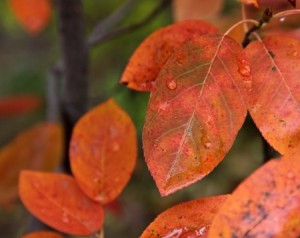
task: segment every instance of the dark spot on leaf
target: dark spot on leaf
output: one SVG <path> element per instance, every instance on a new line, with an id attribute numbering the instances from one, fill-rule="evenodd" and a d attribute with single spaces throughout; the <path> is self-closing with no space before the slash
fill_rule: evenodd
<path id="1" fill-rule="evenodd" d="M 273 72 L 276 71 L 276 67 L 274 65 L 271 69 Z"/>
<path id="2" fill-rule="evenodd" d="M 273 58 L 275 58 L 275 54 L 271 51 L 268 51 L 268 54 Z"/>

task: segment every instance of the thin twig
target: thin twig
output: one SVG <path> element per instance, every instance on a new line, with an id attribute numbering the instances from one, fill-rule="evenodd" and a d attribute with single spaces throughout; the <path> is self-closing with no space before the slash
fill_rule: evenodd
<path id="1" fill-rule="evenodd" d="M 89 37 L 91 39 L 96 37 L 105 33 L 117 25 L 120 21 L 124 19 L 133 8 L 135 5 L 136 7 L 137 0 L 127 0 L 126 2 L 108 16 L 103 20 L 98 23 L 94 28 L 92 32 Z"/>
<path id="2" fill-rule="evenodd" d="M 169 6 L 169 4 L 173 1 L 171 0 L 162 0 L 158 6 L 147 16 L 141 21 L 137 23 L 127 26 L 117 28 L 109 32 L 102 34 L 97 35 L 90 38 L 88 38 L 88 46 L 91 47 L 102 42 L 116 37 L 121 35 L 135 30 L 145 25 L 151 21 L 159 14 L 163 11 L 162 10 Z"/>
<path id="3" fill-rule="evenodd" d="M 246 9 L 245 8 L 245 4 L 241 4 L 241 10 L 242 20 L 246 20 L 247 18 Z M 247 23 L 244 23 L 243 26 L 244 32 L 246 33 L 249 29 Z"/>
<path id="4" fill-rule="evenodd" d="M 279 18 L 286 17 L 291 15 L 300 14 L 300 9 L 292 9 L 294 10 L 289 10 L 283 11 L 278 13 L 273 16 L 273 19 Z"/>
<path id="5" fill-rule="evenodd" d="M 263 24 L 267 23 L 271 20 L 272 16 L 272 10 L 269 8 L 267 8 L 264 12 L 262 18 L 257 22 L 259 22 L 258 24 L 251 27 L 246 33 L 244 39 L 242 43 L 242 46 L 245 48 L 250 42 L 250 35 L 260 29 L 263 25 Z"/>

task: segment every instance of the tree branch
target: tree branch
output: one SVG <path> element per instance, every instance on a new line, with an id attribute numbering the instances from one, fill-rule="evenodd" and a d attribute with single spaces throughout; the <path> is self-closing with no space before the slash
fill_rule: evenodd
<path id="1" fill-rule="evenodd" d="M 145 25 L 151 21 L 160 13 L 167 7 L 168 7 L 172 0 L 161 0 L 160 4 L 146 17 L 141 21 L 132 25 L 117 28 L 109 32 L 100 34 L 99 35 L 95 35 L 89 38 L 88 39 L 88 46 L 91 47 L 102 42 L 116 37 L 121 35 L 135 30 Z"/>

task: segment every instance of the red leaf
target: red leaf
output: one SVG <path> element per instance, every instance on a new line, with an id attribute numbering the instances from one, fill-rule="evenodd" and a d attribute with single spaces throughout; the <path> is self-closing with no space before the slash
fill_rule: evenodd
<path id="1" fill-rule="evenodd" d="M 241 184 L 226 201 L 216 216 L 209 233 L 209 237 L 213 238 L 252 237 L 266 237 L 287 238 L 298 237 L 300 233 L 300 170 L 299 155 L 292 157 L 288 157 L 280 159 L 273 159 L 260 168 Z"/>
<path id="2" fill-rule="evenodd" d="M 50 18 L 51 12 L 51 8 L 49 0 L 9 0 L 12 11 L 15 16 L 22 25 L 29 33 L 34 35 L 37 34 L 43 30 L 47 24 Z"/>
<path id="3" fill-rule="evenodd" d="M 41 99 L 38 97 L 34 95 L 23 95 L 21 96 L 15 96 L 3 98 L 0 98 L 0 117 L 15 116 L 25 113 L 33 111 L 37 109 L 41 106 Z"/>
<path id="4" fill-rule="evenodd" d="M 152 90 L 156 79 L 160 70 L 172 53 L 185 42 L 195 37 L 208 33 L 215 33 L 217 32 L 216 28 L 206 22 L 194 20 L 190 20 L 168 26 L 157 30 L 144 40 L 131 57 L 127 65 L 120 81 L 120 83 L 126 84 L 129 88 L 141 91 L 148 91 Z"/>
<path id="5" fill-rule="evenodd" d="M 228 37 L 217 35 L 211 36 L 207 35 L 199 37 L 187 43 L 170 58 L 162 70 L 157 80 L 157 88 L 152 92 L 148 108 L 143 134 L 143 140 L 144 152 L 147 164 L 161 194 L 167 195 L 202 178 L 214 169 L 224 157 L 232 145 L 238 131 L 244 122 L 246 114 L 246 107 L 242 96 L 246 95 L 251 86 L 250 69 L 247 59 L 240 45 Z"/>
<path id="6" fill-rule="evenodd" d="M 27 234 L 21 237 L 24 238 L 63 238 L 63 236 L 56 232 L 48 231 L 37 231 L 39 232 L 34 232 Z"/>
<path id="7" fill-rule="evenodd" d="M 165 211 L 158 216 L 146 229 L 140 237 L 141 238 L 162 237 L 166 238 L 177 237 L 185 238 L 203 237 L 203 238 L 207 237 L 208 232 L 212 222 L 221 205 L 225 202 L 228 197 L 227 195 L 222 195 L 224 196 L 209 197 L 182 203 L 171 208 Z"/>
<path id="8" fill-rule="evenodd" d="M 18 177 L 21 170 L 26 169 L 36 170 L 51 171 L 55 169 L 62 158 L 63 150 L 63 135 L 62 126 L 57 123 L 52 123 L 40 123 L 22 132 L 11 142 L 0 150 L 0 172 L 1 176 L 0 183 L 0 205 L 6 205 L 11 202 L 17 197 L 18 191 Z"/>
<path id="9" fill-rule="evenodd" d="M 241 2 L 245 4 L 249 4 L 253 5 L 258 8 L 259 7 L 258 0 L 238 0 Z"/>
<path id="10" fill-rule="evenodd" d="M 251 98 L 249 106 L 249 110 L 252 117 L 257 126 L 267 141 L 277 150 L 283 154 L 287 153 L 292 148 L 299 146 L 300 140 L 300 135 L 299 131 L 300 125 L 300 84 L 299 80 L 300 70 L 300 41 L 282 36 L 271 36 L 265 38 L 262 42 L 258 41 L 252 43 L 246 48 L 246 52 L 252 64 L 253 80 L 252 85 Z"/>
<path id="11" fill-rule="evenodd" d="M 137 149 L 136 132 L 133 124 L 130 118 L 112 99 L 93 109 L 82 117 L 76 125 L 74 129 L 71 141 L 70 150 L 71 165 L 72 171 L 80 187 L 90 198 L 103 204 L 107 204 L 116 198 L 123 190 L 130 178 L 136 163 Z"/>
<path id="12" fill-rule="evenodd" d="M 70 176 L 62 174 L 56 174 L 26 171 L 22 171 L 20 176 L 19 185 L 19 193 L 22 201 L 27 209 L 46 224 L 62 232 L 63 232 L 75 235 L 89 235 L 100 230 L 103 224 L 104 214 L 102 206 L 98 203 L 92 201 L 80 190 L 75 180 Z"/>

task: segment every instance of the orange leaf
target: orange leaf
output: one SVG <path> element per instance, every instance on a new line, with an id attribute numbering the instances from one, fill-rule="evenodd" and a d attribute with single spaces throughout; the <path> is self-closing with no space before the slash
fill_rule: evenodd
<path id="1" fill-rule="evenodd" d="M 180 46 L 185 42 L 197 36 L 209 33 L 215 33 L 218 31 L 213 26 L 203 21 L 190 20 L 168 26 L 157 30 L 144 40 L 131 57 L 127 65 L 120 81 L 120 83 L 126 84 L 128 88 L 129 88 L 141 91 L 148 91 L 152 90 L 156 79 L 162 66 L 164 65 L 171 54 Z"/>
<path id="2" fill-rule="evenodd" d="M 300 70 L 300 41 L 282 36 L 271 36 L 263 39 L 263 42 L 257 41 L 253 42 L 246 48 L 246 52 L 252 64 L 253 80 L 252 84 L 251 99 L 249 105 L 249 110 L 251 115 L 257 126 L 267 141 L 277 150 L 283 154 L 287 153 L 290 149 L 299 146 L 300 140 L 300 135 L 299 131 L 300 125 L 300 84 L 299 80 Z"/>
<path id="3" fill-rule="evenodd" d="M 299 157 L 288 157 L 280 159 L 274 159 L 270 161 L 255 172 L 238 187 L 226 201 L 216 216 L 209 233 L 209 237 L 213 238 L 252 237 L 266 237 L 287 238 L 298 237 L 300 233 L 300 170 Z"/>
<path id="4" fill-rule="evenodd" d="M 208 231 L 215 216 L 221 206 L 226 200 L 228 198 L 227 194 L 222 196 L 209 197 L 182 203 L 171 208 L 160 214 L 146 229 L 140 237 L 141 238 L 162 237 L 166 238 L 177 237 L 207 237 Z"/>
<path id="5" fill-rule="evenodd" d="M 250 66 L 241 46 L 227 36 L 214 35 L 200 36 L 187 43 L 174 54 L 170 58 L 162 70 L 157 80 L 157 88 L 152 91 L 148 108 L 143 134 L 143 140 L 144 152 L 147 164 L 161 194 L 165 196 L 202 178 L 214 169 L 224 157 L 232 145 L 238 131 L 244 122 L 246 114 L 246 106 L 243 98 L 251 86 L 250 73 Z"/>
<path id="6" fill-rule="evenodd" d="M 71 167 L 74 175 L 80 187 L 90 198 L 103 204 L 107 204 L 116 198 L 123 190 L 130 178 L 136 163 L 137 149 L 137 145 L 135 128 L 129 116 L 112 100 L 109 100 L 93 109 L 82 117 L 76 125 L 73 131 L 70 148 Z"/>
<path id="7" fill-rule="evenodd" d="M 221 12 L 223 5 L 223 0 L 212 0 L 208 1 L 190 0 L 173 0 L 173 14 L 175 21 L 180 21 L 190 19 L 206 19 L 211 18 L 209 19 L 216 17 Z"/>
<path id="8" fill-rule="evenodd" d="M 22 25 L 29 33 L 33 35 L 37 34 L 43 30 L 47 24 L 50 18 L 51 12 L 51 8 L 49 0 L 10 0 L 10 5 L 14 15 Z"/>
<path id="9" fill-rule="evenodd" d="M 34 232 L 27 234 L 21 237 L 24 238 L 63 238 L 63 236 L 56 232 L 48 231 L 37 231 L 39 232 Z"/>
<path id="10" fill-rule="evenodd" d="M 20 96 L 15 96 L 3 98 L 0 98 L 0 117 L 10 116 L 14 116 L 25 113 L 30 112 L 35 110 L 41 106 L 41 99 L 38 97 L 34 95 L 24 95 Z"/>
<path id="11" fill-rule="evenodd" d="M 19 183 L 19 193 L 22 201 L 27 209 L 34 215 L 48 225 L 62 232 L 63 232 L 75 235 L 89 235 L 100 230 L 103 224 L 104 214 L 102 206 L 98 203 L 92 201 L 80 190 L 75 180 L 70 176 L 62 174 L 56 174 L 28 171 L 21 171 Z"/>
<path id="12" fill-rule="evenodd" d="M 58 164 L 62 157 L 63 151 L 63 134 L 61 124 L 48 122 L 38 124 L 22 132 L 11 142 L 0 150 L 0 172 L 1 176 L 0 183 L 0 205 L 5 205 L 11 202 L 17 195 L 18 177 L 21 170 L 28 169 L 50 171 L 57 167 Z"/>

